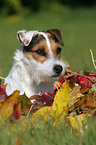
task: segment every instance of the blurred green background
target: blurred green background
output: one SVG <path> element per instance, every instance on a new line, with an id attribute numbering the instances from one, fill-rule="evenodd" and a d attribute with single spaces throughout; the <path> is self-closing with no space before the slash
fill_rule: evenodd
<path id="1" fill-rule="evenodd" d="M 94 68 L 91 60 L 90 49 L 91 48 L 94 54 L 94 58 L 96 58 L 96 0 L 90 0 L 92 1 L 86 0 L 36 0 L 0 0 L 0 75 L 4 77 L 5 77 L 9 74 L 8 73 L 12 66 L 14 53 L 18 48 L 20 45 L 16 37 L 16 32 L 19 30 L 24 30 L 22 29 L 31 30 L 36 30 L 40 31 L 49 29 L 54 28 L 60 29 L 62 31 L 63 35 L 63 40 L 65 45 L 63 49 L 62 56 L 63 59 L 68 61 L 70 65 L 72 71 L 81 70 L 85 70 L 87 71 L 94 70 Z"/>

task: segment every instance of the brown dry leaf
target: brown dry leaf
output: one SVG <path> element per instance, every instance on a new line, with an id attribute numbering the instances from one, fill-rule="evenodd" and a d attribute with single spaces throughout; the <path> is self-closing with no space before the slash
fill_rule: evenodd
<path id="1" fill-rule="evenodd" d="M 78 98 L 81 99 L 79 98 L 84 96 L 85 95 L 81 94 L 80 89 L 82 87 L 78 86 L 74 86 L 72 90 L 71 88 L 71 91 L 69 93 L 70 102 L 69 103 L 69 109 L 73 104 L 74 106 L 74 102 L 75 104 L 78 100 Z"/>
<path id="2" fill-rule="evenodd" d="M 80 98 L 78 98 L 77 102 L 74 103 L 69 109 L 69 113 L 71 113 L 75 111 L 77 112 L 77 114 L 85 113 L 90 114 L 88 113 L 93 114 L 93 111 L 95 114 L 96 102 L 96 93 L 93 91 L 91 91 L 91 92 L 87 94 Z"/>

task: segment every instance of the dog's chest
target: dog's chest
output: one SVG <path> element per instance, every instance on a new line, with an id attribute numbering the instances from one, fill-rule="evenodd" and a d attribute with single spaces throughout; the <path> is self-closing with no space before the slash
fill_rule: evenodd
<path id="1" fill-rule="evenodd" d="M 54 84 L 51 82 L 42 82 L 39 84 L 37 85 L 34 81 L 29 87 L 28 84 L 25 88 L 27 89 L 25 90 L 24 90 L 26 95 L 28 96 L 26 97 L 31 97 L 32 95 L 39 94 L 41 92 L 42 93 L 49 92 L 53 92 Z"/>
<path id="2" fill-rule="evenodd" d="M 54 84 L 51 82 L 42 82 L 38 85 L 37 85 L 34 83 L 33 87 L 34 85 L 34 91 L 36 91 L 36 94 L 40 92 L 44 93 L 45 92 L 53 92 Z"/>

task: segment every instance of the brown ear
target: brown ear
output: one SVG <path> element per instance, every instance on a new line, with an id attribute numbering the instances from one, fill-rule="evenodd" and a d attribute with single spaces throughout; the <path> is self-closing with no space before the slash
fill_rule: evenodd
<path id="1" fill-rule="evenodd" d="M 50 33 L 53 38 L 53 40 L 54 38 L 57 43 L 59 41 L 61 44 L 62 45 L 64 46 L 62 39 L 62 32 L 60 30 L 56 29 L 51 29 L 46 31 L 49 33 Z"/>

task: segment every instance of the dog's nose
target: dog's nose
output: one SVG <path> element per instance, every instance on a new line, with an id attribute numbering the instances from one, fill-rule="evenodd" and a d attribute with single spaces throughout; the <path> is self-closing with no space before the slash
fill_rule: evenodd
<path id="1" fill-rule="evenodd" d="M 58 75 L 62 72 L 63 68 L 61 65 L 55 65 L 53 69 L 54 72 L 58 74 Z"/>

